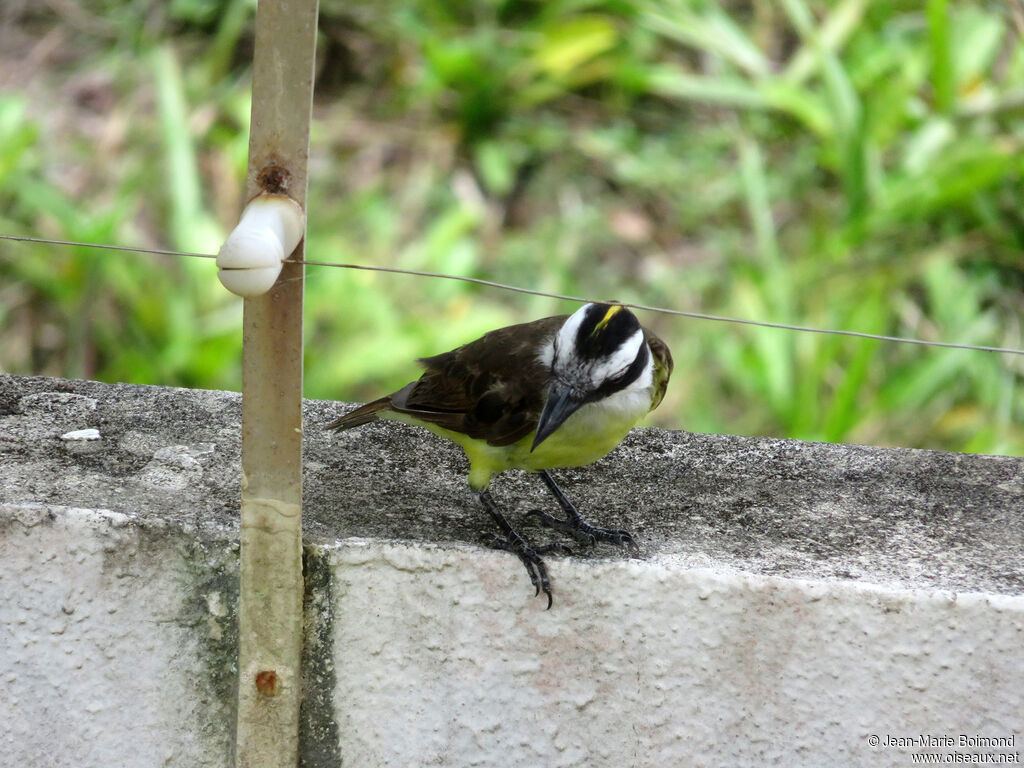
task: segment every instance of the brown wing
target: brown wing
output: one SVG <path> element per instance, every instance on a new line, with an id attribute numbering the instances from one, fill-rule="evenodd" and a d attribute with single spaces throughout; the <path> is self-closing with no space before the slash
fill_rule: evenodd
<path id="1" fill-rule="evenodd" d="M 475 341 L 446 353 L 419 360 L 426 370 L 420 379 L 390 396 L 390 409 L 498 446 L 512 444 L 530 433 L 535 427 L 544 404 L 543 397 L 549 371 L 537 358 L 541 344 L 556 333 L 567 316 L 556 316 L 492 331 Z"/>

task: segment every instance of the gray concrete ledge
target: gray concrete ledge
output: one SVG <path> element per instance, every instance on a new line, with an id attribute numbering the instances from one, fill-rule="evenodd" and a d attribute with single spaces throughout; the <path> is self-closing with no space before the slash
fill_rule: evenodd
<path id="1" fill-rule="evenodd" d="M 750 573 L 1016 595 L 1024 594 L 1024 459 L 638 429 L 611 456 L 593 466 L 556 473 L 567 493 L 592 521 L 633 530 L 641 545 L 641 558 L 672 557 L 680 566 L 730 566 Z M 0 498 L 8 502 L 44 503 L 99 509 L 200 527 L 236 529 L 239 500 L 240 396 L 234 393 L 0 375 Z M 333 541 L 350 537 L 477 545 L 487 542 L 492 526 L 466 489 L 466 462 L 459 449 L 420 430 L 395 423 L 378 423 L 337 435 L 326 434 L 321 425 L 351 406 L 323 401 L 307 401 L 304 529 L 309 540 Z M 551 503 L 540 481 L 524 473 L 507 473 L 494 481 L 493 493 L 513 517 Z M 60 439 L 63 434 L 89 428 L 98 429 L 100 440 Z M 623 555 L 610 547 L 595 554 L 621 560 Z"/>
<path id="2" fill-rule="evenodd" d="M 302 728 L 304 765 L 906 765 L 921 746 L 884 746 L 885 736 L 971 736 L 1024 738 L 1024 459 L 637 429 L 610 457 L 590 467 L 556 473 L 570 497 L 595 522 L 632 529 L 642 547 L 636 558 L 605 547 L 570 558 L 550 558 L 556 606 L 547 613 L 510 555 L 485 549 L 491 526 L 465 488 L 465 462 L 458 450 L 418 429 L 384 423 L 330 437 L 319 427 L 347 406 L 313 401 L 306 403 L 307 689 Z M 0 766 L 227 766 L 231 736 L 237 541 L 240 398 L 232 393 L 0 376 L 0 590 L 0 651 L 7 675 L 0 706 L 16 715 L 3 724 Z M 539 482 L 526 474 L 508 473 L 494 482 L 493 493 L 517 523 L 530 508 L 550 505 Z M 522 525 L 537 542 L 550 535 Z"/>

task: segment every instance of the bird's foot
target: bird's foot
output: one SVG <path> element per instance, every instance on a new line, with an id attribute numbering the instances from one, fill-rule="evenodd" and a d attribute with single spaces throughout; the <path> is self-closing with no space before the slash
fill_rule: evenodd
<path id="1" fill-rule="evenodd" d="M 592 546 L 600 541 L 628 547 L 634 551 L 639 551 L 639 547 L 631 533 L 622 529 L 608 529 L 592 525 L 578 515 L 569 515 L 565 518 L 559 518 L 542 510 L 536 509 L 528 512 L 527 517 L 535 516 L 545 526 L 569 535 L 585 544 Z"/>
<path id="2" fill-rule="evenodd" d="M 556 543 L 538 547 L 531 546 L 517 533 L 512 531 L 505 537 L 494 535 L 492 542 L 492 547 L 513 553 L 517 556 L 526 568 L 532 584 L 535 588 L 535 595 L 539 595 L 542 590 L 547 597 L 547 609 L 552 608 L 552 592 L 546 565 L 541 556 L 552 552 L 567 553 L 571 554 L 571 550 L 560 543 Z"/>
<path id="3" fill-rule="evenodd" d="M 608 529 L 595 526 L 584 520 L 574 505 L 570 502 L 549 472 L 541 469 L 540 475 L 566 515 L 566 518 L 559 518 L 541 510 L 531 510 L 526 516 L 536 516 L 543 525 L 570 535 L 591 547 L 599 541 L 628 547 L 635 552 L 640 551 L 636 541 L 628 531 L 620 529 Z"/>

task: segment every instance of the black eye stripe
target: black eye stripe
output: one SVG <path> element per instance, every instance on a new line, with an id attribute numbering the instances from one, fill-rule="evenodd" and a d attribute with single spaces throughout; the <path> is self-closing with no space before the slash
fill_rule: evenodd
<path id="1" fill-rule="evenodd" d="M 593 392 L 588 396 L 587 401 L 591 402 L 601 399 L 625 388 L 638 379 L 647 365 L 650 355 L 648 344 L 644 341 L 630 366 L 621 374 L 606 380 Z"/>
<path id="2" fill-rule="evenodd" d="M 639 320 L 628 309 L 622 308 L 611 316 L 599 331 L 594 332 L 606 317 L 611 306 L 607 304 L 595 304 L 589 306 L 576 334 L 575 345 L 577 355 L 583 359 L 596 359 L 610 356 L 640 328 Z"/>

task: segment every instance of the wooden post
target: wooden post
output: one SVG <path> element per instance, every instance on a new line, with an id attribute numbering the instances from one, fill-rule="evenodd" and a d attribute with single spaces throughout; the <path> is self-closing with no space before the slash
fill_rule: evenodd
<path id="1" fill-rule="evenodd" d="M 239 615 L 239 672 L 236 764 L 238 768 L 279 768 L 298 765 L 298 722 L 301 687 L 300 664 L 302 621 L 301 455 L 302 439 L 302 314 L 304 266 L 287 262 L 275 287 L 262 296 L 244 300 L 242 449 L 241 576 Z M 263 191 L 286 194 L 305 207 L 318 0 L 259 0 L 256 23 L 252 109 L 247 190 L 249 198 Z M 300 242 L 292 258 L 302 258 L 305 244 Z"/>

